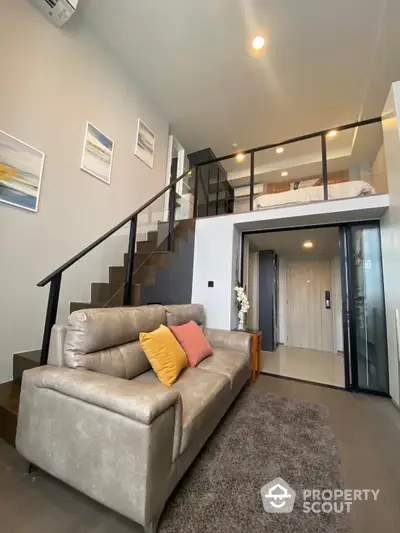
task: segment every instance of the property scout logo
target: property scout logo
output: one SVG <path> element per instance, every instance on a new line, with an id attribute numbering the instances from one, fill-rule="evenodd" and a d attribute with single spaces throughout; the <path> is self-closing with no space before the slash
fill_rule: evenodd
<path id="1" fill-rule="evenodd" d="M 338 513 L 350 512 L 351 506 L 354 501 L 366 501 L 371 500 L 376 501 L 379 495 L 380 489 L 329 489 L 322 490 L 316 489 L 304 489 L 301 493 L 303 502 L 301 510 L 305 513 L 313 513 L 317 514 L 322 513 L 328 514 L 333 512 Z M 291 513 L 293 509 L 296 498 L 296 492 L 281 478 L 277 478 L 272 481 L 261 488 L 261 495 L 264 508 L 267 513 Z"/>

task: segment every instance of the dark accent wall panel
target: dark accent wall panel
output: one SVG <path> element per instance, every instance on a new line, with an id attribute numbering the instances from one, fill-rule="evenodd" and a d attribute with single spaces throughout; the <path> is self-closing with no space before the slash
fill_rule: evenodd
<path id="1" fill-rule="evenodd" d="M 141 305 L 156 303 L 164 305 L 179 304 L 186 304 L 191 303 L 193 272 L 194 246 L 194 231 L 188 231 L 188 241 L 183 240 L 179 242 L 179 249 L 170 256 L 168 267 L 163 269 L 158 269 L 156 275 L 156 282 L 155 287 L 141 286 Z"/>
<path id="2" fill-rule="evenodd" d="M 262 350 L 272 352 L 276 350 L 276 329 L 277 311 L 276 307 L 277 303 L 276 295 L 277 287 L 277 267 L 276 254 L 272 251 L 259 251 L 259 327 L 262 332 Z"/>

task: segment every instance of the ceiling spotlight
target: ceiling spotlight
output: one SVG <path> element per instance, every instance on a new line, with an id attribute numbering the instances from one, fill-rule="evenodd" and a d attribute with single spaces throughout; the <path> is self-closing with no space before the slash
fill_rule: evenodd
<path id="1" fill-rule="evenodd" d="M 284 148 L 283 147 L 279 147 L 275 150 L 277 151 L 275 152 L 279 154 L 284 152 Z"/>
<path id="2" fill-rule="evenodd" d="M 332 130 L 328 132 L 327 136 L 331 137 L 335 137 L 337 134 L 338 133 L 337 130 Z"/>
<path id="3" fill-rule="evenodd" d="M 239 162 L 243 162 L 245 159 L 245 154 L 241 152 L 238 152 L 236 156 L 236 160 Z"/>
<path id="4" fill-rule="evenodd" d="M 281 174 L 282 177 L 284 177 L 288 176 L 288 172 L 287 171 L 283 171 Z"/>
<path id="5" fill-rule="evenodd" d="M 262 49 L 263 48 L 265 44 L 265 40 L 264 37 L 260 36 L 257 36 L 253 39 L 252 44 L 253 49 L 258 50 Z"/>
<path id="6" fill-rule="evenodd" d="M 306 249 L 310 249 L 314 247 L 314 243 L 312 241 L 308 240 L 303 242 L 302 247 Z"/>

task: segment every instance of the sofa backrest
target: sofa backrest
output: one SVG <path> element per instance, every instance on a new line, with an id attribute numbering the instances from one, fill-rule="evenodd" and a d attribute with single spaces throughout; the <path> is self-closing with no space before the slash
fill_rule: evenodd
<path id="1" fill-rule="evenodd" d="M 69 317 L 65 336 L 63 365 L 73 368 L 82 368 L 117 377 L 131 379 L 149 370 L 151 367 L 138 341 L 140 332 L 149 332 L 154 330 L 162 324 L 166 324 L 166 311 L 162 306 L 157 305 L 138 307 L 104 308 L 75 311 Z"/>
<path id="2" fill-rule="evenodd" d="M 205 317 L 204 308 L 201 304 L 188 304 L 184 305 L 173 305 L 165 306 L 164 308 L 166 312 L 167 321 L 167 325 L 180 325 L 188 322 L 192 320 L 200 326 L 204 326 L 205 321 Z"/>

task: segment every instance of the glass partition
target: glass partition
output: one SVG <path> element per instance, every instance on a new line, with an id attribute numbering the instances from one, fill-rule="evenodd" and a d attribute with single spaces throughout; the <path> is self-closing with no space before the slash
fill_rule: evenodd
<path id="1" fill-rule="evenodd" d="M 374 123 L 341 130 L 332 130 L 323 135 L 319 134 L 308 139 L 282 143 L 282 145 L 254 151 L 254 187 L 253 210 L 264 209 L 292 205 L 384 193 L 388 193 L 385 155 L 381 122 Z M 215 216 L 221 214 L 247 212 L 251 210 L 251 154 L 240 153 L 218 162 L 212 162 L 198 167 L 197 206 L 197 216 Z M 326 148 L 326 185 L 324 181 L 323 143 Z"/>
<path id="2" fill-rule="evenodd" d="M 382 124 L 380 122 L 341 131 L 332 130 L 326 135 L 328 182 L 328 199 L 336 199 L 386 193 L 388 192 L 385 154 L 384 150 Z"/>
<path id="3" fill-rule="evenodd" d="M 254 209 L 261 209 L 323 200 L 321 138 L 317 137 L 280 146 L 261 151 L 255 153 L 255 165 L 254 190 L 255 194 Z"/>
<path id="4" fill-rule="evenodd" d="M 373 223 L 351 227 L 352 254 L 351 258 L 353 279 L 353 299 L 355 311 L 354 329 L 353 333 L 356 340 L 356 358 L 358 381 L 359 388 L 371 391 L 389 393 L 385 308 L 379 224 Z"/>
<path id="5" fill-rule="evenodd" d="M 222 214 L 234 213 L 234 195 L 232 186 L 230 185 L 229 176 L 227 168 L 231 168 L 231 162 L 216 162 L 197 167 L 197 201 L 196 208 L 198 217 L 215 216 Z"/>

